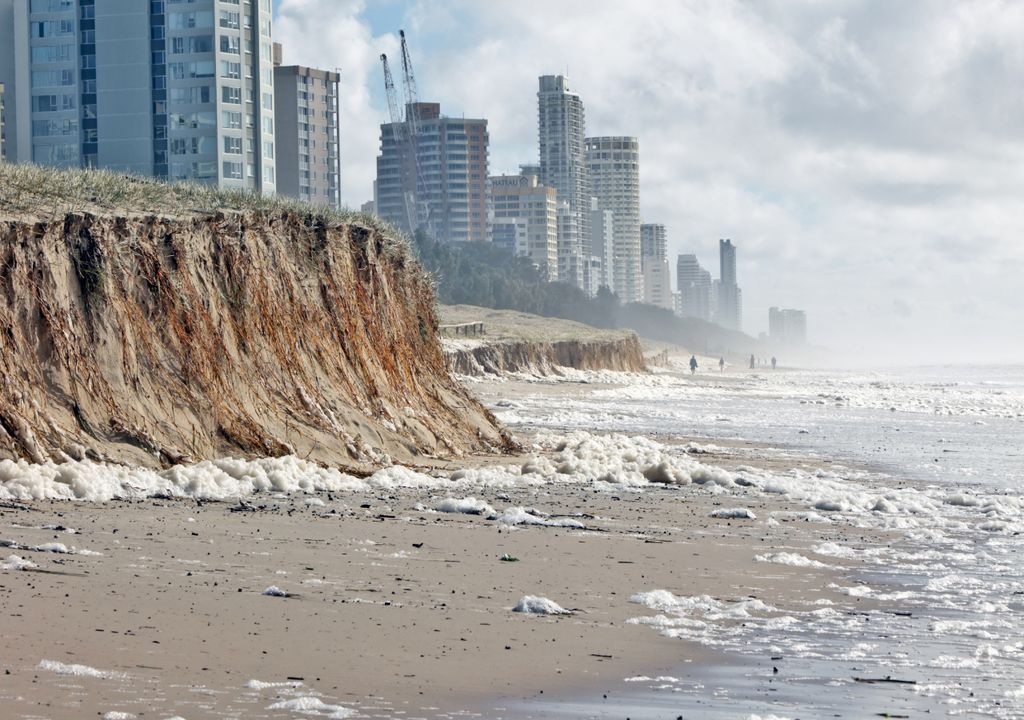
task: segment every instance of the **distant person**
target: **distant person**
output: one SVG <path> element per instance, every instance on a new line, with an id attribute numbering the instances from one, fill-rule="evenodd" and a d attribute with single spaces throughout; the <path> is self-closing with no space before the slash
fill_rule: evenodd
<path id="1" fill-rule="evenodd" d="M 691 374 L 695 374 L 697 370 L 698 366 L 698 362 L 695 356 L 696 355 L 692 355 L 689 363 Z"/>
<path id="2" fill-rule="evenodd" d="M 776 357 L 772 355 L 771 362 L 771 363 L 773 370 L 776 369 L 777 361 Z"/>
<path id="3" fill-rule="evenodd" d="M 720 372 L 724 372 L 725 363 L 724 356 L 720 357 L 719 364 Z"/>
<path id="4" fill-rule="evenodd" d="M 750 359 L 750 366 L 749 364 L 750 369 L 755 369 L 756 360 L 754 354 L 751 354 Z"/>

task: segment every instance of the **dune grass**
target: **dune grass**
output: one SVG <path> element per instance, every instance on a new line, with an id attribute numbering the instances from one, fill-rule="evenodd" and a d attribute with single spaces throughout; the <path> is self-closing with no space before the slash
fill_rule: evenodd
<path id="1" fill-rule="evenodd" d="M 261 212 L 271 214 L 291 213 L 319 218 L 326 224 L 358 224 L 378 231 L 391 238 L 404 239 L 396 228 L 376 217 L 365 213 L 306 203 L 296 199 L 264 195 L 249 189 L 224 189 L 192 182 L 170 183 L 151 178 L 104 170 L 64 170 L 29 164 L 0 164 L 0 214 L 14 217 L 57 218 L 69 213 L 90 212 L 96 214 L 151 214 L 170 217 L 179 216 L 210 215 L 220 212 Z"/>

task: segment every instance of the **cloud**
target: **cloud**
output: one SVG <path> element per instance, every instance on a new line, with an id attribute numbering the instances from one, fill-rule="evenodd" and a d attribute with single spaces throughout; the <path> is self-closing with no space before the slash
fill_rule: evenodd
<path id="1" fill-rule="evenodd" d="M 601 1 L 551 0 L 425 0 L 404 3 L 422 99 L 439 100 L 447 113 L 490 119 L 492 173 L 536 159 L 536 77 L 566 71 L 586 104 L 588 134 L 637 134 L 641 150 L 641 210 L 645 221 L 666 223 L 672 252 L 694 252 L 717 274 L 717 238 L 730 236 L 739 247 L 739 276 L 744 292 L 746 330 L 764 330 L 769 305 L 807 308 L 814 341 L 838 347 L 880 346 L 893 356 L 934 355 L 953 344 L 965 360 L 979 353 L 990 359 L 1024 359 L 1024 333 L 1007 330 L 1021 325 L 1020 278 L 1024 268 L 1024 94 L 1015 91 L 1024 70 L 1024 4 L 1000 0 L 948 3 L 937 0 L 792 2 L 784 0 Z M 396 52 L 394 35 L 373 35 L 366 3 L 319 0 L 283 0 L 275 33 L 301 61 L 343 67 L 343 193 L 350 203 L 370 198 L 382 108 L 377 55 Z M 894 311 L 899 301 L 914 309 L 910 319 Z"/>

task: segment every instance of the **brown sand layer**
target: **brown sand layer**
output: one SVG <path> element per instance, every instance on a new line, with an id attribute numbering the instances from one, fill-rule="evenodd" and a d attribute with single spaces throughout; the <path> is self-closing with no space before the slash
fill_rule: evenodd
<path id="1" fill-rule="evenodd" d="M 835 579 L 833 571 L 755 563 L 755 554 L 837 538 L 837 528 L 793 522 L 766 524 L 767 511 L 787 508 L 775 499 L 729 497 L 725 503 L 753 508 L 758 520 L 713 520 L 707 514 L 723 502 L 695 486 L 653 488 L 643 493 L 600 494 L 582 485 L 493 490 L 480 497 L 499 508 L 524 505 L 580 519 L 587 531 L 548 527 L 507 527 L 480 517 L 427 512 L 445 492 L 322 496 L 323 507 L 306 505 L 303 497 L 256 498 L 257 511 L 233 511 L 231 504 L 160 501 L 106 504 L 43 503 L 0 509 L 0 536 L 26 546 L 55 541 L 103 555 L 70 555 L 12 550 L 38 564 L 38 570 L 0 573 L 0 594 L 5 612 L 0 697 L 6 718 L 83 718 L 114 711 L 145 717 L 293 717 L 289 711 L 266 709 L 293 689 L 246 689 L 248 680 L 278 681 L 302 677 L 301 692 L 369 714 L 373 708 L 408 711 L 421 718 L 559 691 L 600 692 L 630 675 L 666 673 L 686 662 L 708 661 L 707 651 L 624 621 L 650 613 L 628 600 L 635 592 L 663 588 L 680 595 L 707 594 L 724 599 L 754 595 L 782 608 L 804 597 L 829 597 L 839 603 L 856 601 L 834 595 L 824 587 Z M 564 617 L 536 617 L 510 611 L 527 594 L 547 597 L 575 613 Z M 43 659 L 124 674 L 106 679 L 63 675 L 40 668 Z M 35 527 L 54 523 L 80 530 L 76 535 Z M 271 584 L 290 594 L 289 598 L 262 595 Z"/>

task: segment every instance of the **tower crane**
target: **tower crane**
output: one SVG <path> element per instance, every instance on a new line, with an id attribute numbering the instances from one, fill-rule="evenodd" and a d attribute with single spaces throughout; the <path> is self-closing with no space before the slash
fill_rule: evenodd
<path id="1" fill-rule="evenodd" d="M 416 176 L 416 184 L 417 210 L 420 223 L 427 226 L 431 230 L 431 234 L 435 235 L 433 225 L 433 214 L 430 201 L 431 195 L 420 160 L 418 149 L 420 137 L 418 101 L 418 92 L 410 54 L 405 31 L 399 30 L 402 59 L 402 63 L 406 105 L 406 119 L 414 160 Z"/>
<path id="2" fill-rule="evenodd" d="M 416 208 L 415 192 L 404 190 L 406 172 L 405 141 L 403 135 L 403 129 L 405 125 L 398 106 L 397 93 L 389 63 L 386 54 L 381 54 L 380 58 L 383 66 L 386 93 L 393 136 L 396 147 L 399 164 L 399 184 L 403 191 L 403 198 L 409 231 L 412 234 L 418 227 Z M 416 156 L 415 147 L 412 154 Z"/>

